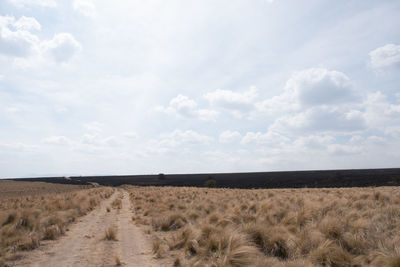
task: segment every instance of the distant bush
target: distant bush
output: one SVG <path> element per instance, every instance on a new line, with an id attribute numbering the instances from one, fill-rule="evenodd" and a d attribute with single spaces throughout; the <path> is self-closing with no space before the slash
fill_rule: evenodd
<path id="1" fill-rule="evenodd" d="M 165 180 L 165 175 L 163 173 L 159 173 L 158 175 L 158 179 L 161 180 Z"/>
<path id="2" fill-rule="evenodd" d="M 214 179 L 208 179 L 205 183 L 204 185 L 207 187 L 211 188 L 215 188 L 217 184 L 216 180 Z"/>

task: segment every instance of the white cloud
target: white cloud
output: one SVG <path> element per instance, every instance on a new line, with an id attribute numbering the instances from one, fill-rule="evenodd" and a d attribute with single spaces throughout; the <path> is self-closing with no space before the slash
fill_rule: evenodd
<path id="1" fill-rule="evenodd" d="M 159 106 L 156 110 L 169 114 L 174 114 L 182 117 L 191 118 L 197 118 L 206 121 L 215 121 L 218 115 L 217 111 L 206 109 L 197 109 L 197 103 L 193 100 L 186 96 L 180 94 L 171 100 L 168 107 Z"/>
<path id="2" fill-rule="evenodd" d="M 45 53 L 49 54 L 56 62 L 61 63 L 69 61 L 74 55 L 82 50 L 80 43 L 69 33 L 57 33 L 52 39 L 48 41 L 44 41 L 41 46 Z"/>
<path id="3" fill-rule="evenodd" d="M 224 90 L 218 89 L 212 92 L 208 92 L 203 97 L 209 101 L 210 105 L 232 111 L 233 114 L 238 117 L 241 117 L 248 113 L 254 109 L 254 102 L 258 95 L 258 89 L 255 87 L 250 87 L 249 89 L 243 92 L 236 92 L 229 90 Z"/>
<path id="4" fill-rule="evenodd" d="M 237 131 L 233 131 L 227 130 L 223 132 L 219 135 L 219 142 L 222 143 L 231 143 L 240 139 L 241 138 L 241 134 Z"/>
<path id="5" fill-rule="evenodd" d="M 286 83 L 284 92 L 280 95 L 256 104 L 257 109 L 260 113 L 275 114 L 287 113 L 276 118 L 274 122 L 269 128 L 270 130 L 288 134 L 299 134 L 315 132 L 317 133 L 350 132 L 365 130 L 367 126 L 362 109 L 362 104 L 358 102 L 360 98 L 353 88 L 352 83 L 348 77 L 343 72 L 329 70 L 322 68 L 312 68 L 295 72 Z"/>
<path id="6" fill-rule="evenodd" d="M 328 151 L 330 154 L 339 155 L 346 155 L 357 154 L 361 152 L 362 152 L 362 148 L 358 146 L 345 145 L 341 144 L 330 144 L 328 147 Z"/>
<path id="7" fill-rule="evenodd" d="M 384 130 L 385 135 L 386 135 L 396 138 L 400 138 L 400 127 L 398 126 L 392 126 L 390 127 L 386 127 Z"/>
<path id="8" fill-rule="evenodd" d="M 352 84 L 348 76 L 341 72 L 322 68 L 312 68 L 294 72 L 291 77 L 287 80 L 284 90 L 281 94 L 265 100 L 255 103 L 256 113 L 270 115 L 278 115 L 286 112 L 287 113 L 303 111 L 313 107 L 322 106 L 337 106 L 348 105 L 360 100 L 358 95 L 353 88 Z"/>
<path id="9" fill-rule="evenodd" d="M 113 148 L 121 144 L 121 141 L 117 137 L 113 136 L 103 137 L 98 133 L 85 133 L 81 138 L 77 139 L 71 139 L 67 137 L 63 136 L 50 136 L 43 139 L 42 143 L 49 145 L 67 148 L 68 149 L 85 152 L 90 152 L 102 150 L 109 148 Z"/>
<path id="10" fill-rule="evenodd" d="M 55 0 L 7 0 L 11 3 L 17 7 L 20 8 L 31 6 L 35 6 L 50 7 L 54 7 L 57 5 Z"/>
<path id="11" fill-rule="evenodd" d="M 244 144 L 253 144 L 260 145 L 264 144 L 275 145 L 281 145 L 286 143 L 290 141 L 290 139 L 284 136 L 279 133 L 272 131 L 267 131 L 266 133 L 256 132 L 247 132 L 245 136 L 242 138 L 241 143 Z"/>
<path id="12" fill-rule="evenodd" d="M 37 45 L 39 44 L 39 38 L 35 35 L 28 31 L 32 29 L 40 29 L 40 24 L 33 18 L 22 17 L 17 21 L 15 21 L 15 18 L 11 16 L 0 16 L 0 53 L 10 56 L 24 57 L 27 56 L 37 49 Z M 14 31 L 12 27 L 16 28 Z"/>
<path id="13" fill-rule="evenodd" d="M 369 53 L 371 65 L 375 68 L 382 68 L 394 66 L 395 67 L 400 67 L 400 45 L 390 44 L 385 45 L 374 50 Z"/>
<path id="14" fill-rule="evenodd" d="M 349 78 L 343 73 L 336 71 L 332 71 L 322 68 L 313 68 L 304 70 L 293 73 L 291 78 L 287 81 L 285 89 L 291 94 L 295 96 L 300 105 L 305 106 L 327 105 L 334 104 L 341 104 L 347 102 L 351 102 L 355 100 L 355 95 L 352 90 L 352 86 Z"/>
<path id="15" fill-rule="evenodd" d="M 298 110 L 299 106 L 298 102 L 297 102 L 293 93 L 284 92 L 283 94 L 264 100 L 255 104 L 256 110 L 257 113 L 269 115 L 274 115 L 281 114 L 284 112 L 289 112 Z"/>
<path id="16" fill-rule="evenodd" d="M 344 110 L 334 107 L 316 107 L 307 110 L 304 112 L 294 115 L 283 116 L 279 118 L 271 125 L 271 129 L 279 132 L 290 133 L 294 133 L 298 134 L 304 132 L 349 132 L 360 131 L 366 129 L 366 123 L 362 113 L 357 110 Z"/>
<path id="17" fill-rule="evenodd" d="M 56 145 L 69 145 L 73 144 L 73 141 L 68 138 L 64 136 L 51 136 L 44 139 L 43 140 L 44 143 Z"/>
<path id="18" fill-rule="evenodd" d="M 197 116 L 200 120 L 207 121 L 214 121 L 214 123 L 219 115 L 219 112 L 218 112 L 214 110 L 206 109 L 198 109 L 196 112 Z"/>
<path id="19" fill-rule="evenodd" d="M 326 135 L 311 135 L 307 136 L 303 136 L 298 138 L 294 141 L 294 145 L 300 149 L 301 150 L 308 149 L 321 150 L 325 150 L 325 149 L 328 145 L 333 143 L 336 139 L 332 136 Z"/>
<path id="20" fill-rule="evenodd" d="M 96 121 L 92 121 L 94 122 L 91 122 L 83 124 L 84 128 L 89 131 L 91 132 L 98 133 L 102 132 L 104 126 L 105 125 L 101 123 Z"/>
<path id="21" fill-rule="evenodd" d="M 126 132 L 121 135 L 124 137 L 130 139 L 136 139 L 140 136 L 135 132 Z"/>
<path id="22" fill-rule="evenodd" d="M 84 144 L 96 146 L 100 147 L 103 146 L 116 146 L 120 144 L 119 140 L 114 136 L 105 137 L 105 138 L 96 133 L 92 134 L 84 134 L 81 140 L 81 143 Z"/>
<path id="23" fill-rule="evenodd" d="M 31 152 L 36 150 L 40 148 L 39 147 L 38 145 L 33 145 L 20 142 L 15 142 L 17 143 L 0 143 L 0 148 L 2 148 L 7 149 L 12 151 Z"/>
<path id="24" fill-rule="evenodd" d="M 35 30 L 39 31 L 41 30 L 41 26 L 38 21 L 34 18 L 32 17 L 28 17 L 22 16 L 21 18 L 16 21 L 13 25 L 16 29 L 21 30 Z"/>
<path id="25" fill-rule="evenodd" d="M 73 56 L 83 48 L 81 46 L 70 33 L 63 33 L 55 34 L 53 38 L 50 40 L 41 41 L 39 37 L 31 31 L 41 31 L 41 25 L 35 18 L 22 16 L 17 20 L 12 16 L 0 16 L 0 53 L 7 55 L 5 56 L 17 57 L 14 61 L 14 65 L 23 68 L 28 66 L 37 67 L 38 62 L 41 62 L 42 56 L 44 54 L 50 55 L 52 59 L 59 63 L 66 62 Z M 24 60 L 32 55 L 36 55 L 33 60 Z"/>
<path id="26" fill-rule="evenodd" d="M 171 100 L 169 108 L 184 116 L 192 116 L 194 111 L 197 107 L 197 103 L 193 100 L 189 98 L 186 96 L 179 94 L 179 95 Z"/>
<path id="27" fill-rule="evenodd" d="M 166 134 L 162 134 L 157 142 L 158 145 L 162 147 L 171 147 L 169 148 L 177 147 L 184 144 L 189 145 L 194 145 L 205 144 L 210 142 L 213 140 L 211 137 L 204 135 L 198 133 L 198 132 L 191 130 L 181 131 L 183 130 L 176 130 L 171 133 Z"/>
<path id="28" fill-rule="evenodd" d="M 368 123 L 369 127 L 376 127 L 384 125 L 388 126 L 395 122 L 399 122 L 400 116 L 400 104 L 392 104 L 388 102 L 386 95 L 379 91 L 368 94 L 365 103 L 363 104 L 365 108 L 365 113 L 364 115 L 365 119 Z"/>
<path id="29" fill-rule="evenodd" d="M 77 11 L 84 15 L 84 16 L 91 17 L 93 18 L 95 15 L 95 6 L 92 0 L 74 0 L 73 3 L 73 8 Z"/>

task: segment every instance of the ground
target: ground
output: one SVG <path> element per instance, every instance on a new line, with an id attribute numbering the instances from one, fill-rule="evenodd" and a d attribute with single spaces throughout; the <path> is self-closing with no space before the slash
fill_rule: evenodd
<path id="1" fill-rule="evenodd" d="M 88 214 L 69 226 L 65 234 L 56 240 L 50 240 L 42 241 L 40 247 L 34 250 L 20 253 L 17 260 L 9 264 L 12 266 L 103 266 L 115 266 L 119 264 L 125 266 L 164 266 L 164 262 L 154 260 L 152 254 L 150 241 L 140 229 L 132 223 L 132 218 L 131 206 L 128 193 L 122 189 L 117 189 L 110 198 L 104 200 L 92 211 Z M 116 240 L 105 240 L 105 231 L 110 227 L 116 230 Z M 122 205 L 113 208 L 113 201 L 120 199 Z"/>

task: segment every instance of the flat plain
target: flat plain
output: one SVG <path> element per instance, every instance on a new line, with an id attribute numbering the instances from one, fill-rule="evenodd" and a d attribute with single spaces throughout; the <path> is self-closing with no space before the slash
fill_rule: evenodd
<path id="1" fill-rule="evenodd" d="M 226 189 L 183 187 L 144 187 L 127 185 L 118 187 L 63 185 L 39 182 L 0 181 L 0 266 L 213 266 L 218 267 L 239 266 L 400 266 L 400 192 L 398 187 L 268 189 Z"/>
<path id="2" fill-rule="evenodd" d="M 175 266 L 396 266 L 400 266 L 400 192 L 398 187 L 314 189 L 263 189 L 257 190 L 156 187 L 127 187 L 135 210 L 134 221 L 153 236 L 153 252 L 157 258 L 172 258 Z"/>

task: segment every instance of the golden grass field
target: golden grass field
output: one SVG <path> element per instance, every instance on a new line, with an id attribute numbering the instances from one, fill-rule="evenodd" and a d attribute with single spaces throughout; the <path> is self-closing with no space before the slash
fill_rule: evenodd
<path id="1" fill-rule="evenodd" d="M 111 188 L 102 187 L 96 188 L 89 188 L 88 186 L 64 185 L 36 182 L 24 182 L 0 181 L 0 266 L 4 266 L 4 261 L 18 256 L 17 251 L 23 251 L 32 250 L 40 245 L 41 240 L 52 239 L 56 239 L 66 231 L 69 224 L 75 221 L 77 217 L 82 216 L 86 214 L 99 204 L 101 200 L 109 197 L 115 191 Z"/>
<path id="2" fill-rule="evenodd" d="M 400 266 L 400 191 L 398 187 L 323 189 L 286 189 L 252 190 L 190 188 L 156 187 L 142 187 L 126 186 L 134 209 L 132 220 L 149 234 L 153 236 L 153 252 L 156 258 L 171 258 L 176 266 L 393 266 Z"/>
<path id="3" fill-rule="evenodd" d="M 146 187 L 124 186 L 117 191 L 113 188 L 24 182 L 0 181 L 0 267 L 6 262 L 18 262 L 19 252 L 34 250 L 42 241 L 56 239 L 70 229 L 70 224 L 100 205 L 95 220 L 74 224 L 77 233 L 69 237 L 86 241 L 84 245 L 92 244 L 81 229 L 97 229 L 94 243 L 102 255 L 115 254 L 119 251 L 144 250 L 136 245 L 149 245 L 149 251 L 158 261 L 154 266 L 213 266 L 217 267 L 238 266 L 384 266 L 400 266 L 400 190 L 396 187 L 321 189 L 221 189 L 178 187 Z M 130 258 L 121 253 L 127 266 L 135 262 L 150 263 L 151 259 Z M 132 229 L 135 223 L 150 239 L 150 244 Z M 59 246 L 58 253 L 65 254 L 69 247 Z M 93 247 L 77 246 L 93 251 Z M 111 243 L 101 244 L 101 239 Z M 114 262 L 121 262 L 117 256 Z M 129 207 L 128 194 L 132 205 Z M 114 223 L 113 217 L 120 218 Z"/>

